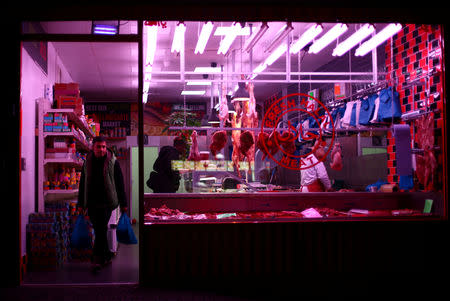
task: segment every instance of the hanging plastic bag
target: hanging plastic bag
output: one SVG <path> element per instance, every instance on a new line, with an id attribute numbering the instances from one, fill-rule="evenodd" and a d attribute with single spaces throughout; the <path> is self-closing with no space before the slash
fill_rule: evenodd
<path id="1" fill-rule="evenodd" d="M 401 117 L 401 107 L 399 97 L 399 93 L 392 90 L 392 87 L 381 90 L 379 94 L 379 99 L 378 120 L 391 123 L 392 119 L 397 120 Z"/>
<path id="2" fill-rule="evenodd" d="M 82 214 L 81 214 L 77 217 L 73 231 L 71 235 L 71 247 L 77 249 L 90 249 L 92 246 L 92 242 L 90 234 L 89 236 L 89 231 L 87 222 L 84 215 Z"/>
<path id="3" fill-rule="evenodd" d="M 126 244 L 137 244 L 137 240 L 131 225 L 131 224 L 130 220 L 128 216 L 125 212 L 123 213 L 122 213 L 119 219 L 116 231 L 117 235 L 117 240 L 119 243 Z"/>

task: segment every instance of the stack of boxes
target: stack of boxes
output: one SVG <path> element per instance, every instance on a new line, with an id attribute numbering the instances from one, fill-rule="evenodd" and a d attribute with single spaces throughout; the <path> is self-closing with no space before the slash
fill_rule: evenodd
<path id="1" fill-rule="evenodd" d="M 74 109 L 75 113 L 79 116 L 84 115 L 84 109 L 83 100 L 80 96 L 79 85 L 76 83 L 58 83 L 54 85 L 54 89 L 53 93 L 56 103 L 56 108 L 63 108 L 61 109 L 69 108 Z"/>
<path id="2" fill-rule="evenodd" d="M 68 123 L 68 118 L 67 114 L 61 113 L 46 113 L 44 116 L 44 122 L 43 126 L 44 128 L 44 132 L 70 132 L 71 130 Z"/>
<path id="3" fill-rule="evenodd" d="M 68 222 L 64 217 L 63 213 L 50 212 L 46 213 L 32 213 L 29 217 L 29 222 L 27 225 L 27 236 L 29 240 L 29 244 L 27 244 L 29 248 L 28 252 L 29 256 L 29 268 L 32 270 L 46 270 L 55 269 L 61 266 L 67 260 L 67 228 Z"/>
<path id="4" fill-rule="evenodd" d="M 31 270 L 55 270 L 69 260 L 82 261 L 89 261 L 92 255 L 92 248 L 84 250 L 78 250 L 70 248 L 70 239 L 77 215 L 75 209 L 76 201 L 54 201 L 45 204 L 45 213 L 33 213 L 29 215 L 29 222 L 26 227 L 27 231 L 28 247 L 28 268 Z M 89 228 L 93 244 L 94 233 L 91 225 L 89 223 Z"/>

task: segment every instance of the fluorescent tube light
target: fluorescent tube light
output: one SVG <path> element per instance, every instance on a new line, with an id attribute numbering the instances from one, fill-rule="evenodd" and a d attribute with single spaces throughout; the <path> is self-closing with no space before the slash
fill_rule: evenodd
<path id="1" fill-rule="evenodd" d="M 179 23 L 176 28 L 175 31 L 172 45 L 171 52 L 173 53 L 174 51 L 179 52 L 181 51 L 181 47 L 183 46 L 186 27 L 184 23 Z"/>
<path id="2" fill-rule="evenodd" d="M 289 33 L 294 29 L 289 21 L 282 29 L 283 29 L 282 31 L 269 46 L 268 48 L 267 46 L 266 52 L 271 52 L 278 46 L 280 42 L 284 40 Z"/>
<path id="3" fill-rule="evenodd" d="M 94 24 L 93 27 L 93 33 L 96 34 L 101 34 L 114 35 L 118 33 L 118 29 L 117 25 L 110 25 L 98 24 Z"/>
<path id="4" fill-rule="evenodd" d="M 321 25 L 315 24 L 314 24 L 304 32 L 300 38 L 295 42 L 294 42 L 290 48 L 290 52 L 293 54 L 296 54 L 301 50 L 317 36 L 323 31 L 323 27 Z"/>
<path id="5" fill-rule="evenodd" d="M 214 33 L 215 36 L 224 36 L 228 35 L 230 31 L 232 32 L 234 31 L 236 35 L 240 35 L 245 36 L 250 35 L 250 28 L 248 27 L 244 27 L 237 30 L 233 28 L 233 24 L 232 26 L 222 27 L 217 27 Z"/>
<path id="6" fill-rule="evenodd" d="M 309 50 L 309 53 L 313 53 L 317 54 L 319 52 L 337 38 L 348 30 L 348 26 L 346 24 L 338 23 L 326 33 L 311 46 Z"/>
<path id="7" fill-rule="evenodd" d="M 375 30 L 374 26 L 369 24 L 364 24 L 361 28 L 354 33 L 348 38 L 343 42 L 338 45 L 334 50 L 332 55 L 335 56 L 341 56 L 351 49 L 357 44 L 374 32 Z"/>
<path id="8" fill-rule="evenodd" d="M 357 56 L 363 56 L 394 35 L 399 31 L 402 29 L 402 25 L 398 23 L 391 23 L 378 33 L 369 40 L 364 43 L 358 48 L 356 49 L 355 54 Z"/>
<path id="9" fill-rule="evenodd" d="M 150 86 L 150 82 L 148 81 L 144 81 L 143 86 L 143 98 L 142 100 L 144 104 L 147 103 L 149 91 Z"/>
<path id="10" fill-rule="evenodd" d="M 181 93 L 181 95 L 204 95 L 205 93 L 205 91 L 203 90 L 183 90 Z"/>
<path id="11" fill-rule="evenodd" d="M 203 54 L 205 48 L 213 29 L 213 24 L 212 22 L 208 22 L 203 25 L 197 44 L 195 50 L 195 54 L 199 54 L 197 53 Z"/>
<path id="12" fill-rule="evenodd" d="M 225 36 L 225 37 L 221 42 L 217 53 L 220 54 L 226 54 L 234 41 L 238 34 L 241 30 L 242 29 L 241 24 L 237 22 L 232 25 L 232 26 L 229 31 Z"/>
<path id="13" fill-rule="evenodd" d="M 151 65 L 147 65 L 145 66 L 144 67 L 144 81 L 150 81 L 151 79 L 152 74 L 150 73 L 152 73 L 152 69 L 153 69 Z"/>
<path id="14" fill-rule="evenodd" d="M 257 78 L 255 77 L 259 75 L 258 74 L 262 72 L 267 68 L 267 64 L 264 62 L 262 63 L 253 70 L 251 78 L 252 79 Z"/>
<path id="15" fill-rule="evenodd" d="M 261 26 L 259 30 L 254 32 L 249 38 L 244 46 L 245 51 L 250 52 L 251 49 L 253 49 L 254 45 L 258 42 L 268 29 L 269 27 L 267 24 L 267 22 L 264 22 Z"/>
<path id="16" fill-rule="evenodd" d="M 158 26 L 144 26 L 147 30 L 147 38 L 146 53 L 146 57 L 145 64 L 148 65 L 153 65 L 155 55 L 157 46 L 157 36 Z"/>
<path id="17" fill-rule="evenodd" d="M 219 67 L 196 67 L 194 70 L 194 72 L 199 73 L 205 73 L 203 74 L 212 73 L 219 73 L 221 72 L 221 68 Z"/>
<path id="18" fill-rule="evenodd" d="M 272 65 L 280 56 L 286 52 L 287 48 L 287 44 L 285 43 L 284 43 L 278 47 L 275 51 L 273 51 L 271 55 L 266 59 L 265 64 L 270 65 Z"/>
<path id="19" fill-rule="evenodd" d="M 186 84 L 189 86 L 211 86 L 211 81 L 188 81 Z"/>

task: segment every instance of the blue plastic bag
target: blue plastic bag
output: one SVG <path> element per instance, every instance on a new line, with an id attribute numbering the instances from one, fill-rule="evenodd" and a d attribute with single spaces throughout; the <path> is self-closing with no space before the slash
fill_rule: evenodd
<path id="1" fill-rule="evenodd" d="M 382 185 L 386 184 L 390 184 L 389 183 L 383 180 L 379 179 L 376 183 L 371 184 L 367 186 L 365 190 L 368 192 L 372 191 L 371 190 L 370 188 L 372 187 L 376 187 L 377 192 L 378 191 Z"/>
<path id="2" fill-rule="evenodd" d="M 91 238 L 89 234 L 89 231 L 87 222 L 84 215 L 81 214 L 77 216 L 76 222 L 73 231 L 71 235 L 71 246 L 72 248 L 81 249 L 88 249 L 92 247 Z"/>
<path id="3" fill-rule="evenodd" d="M 131 225 L 130 219 L 126 213 L 122 213 L 119 219 L 119 220 L 116 231 L 117 237 L 118 242 L 124 244 L 137 244 L 137 240 Z"/>

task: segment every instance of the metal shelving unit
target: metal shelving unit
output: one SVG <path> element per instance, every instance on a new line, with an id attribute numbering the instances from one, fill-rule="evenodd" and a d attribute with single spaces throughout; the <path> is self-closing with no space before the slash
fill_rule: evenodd
<path id="1" fill-rule="evenodd" d="M 36 212 L 44 212 L 45 201 L 64 199 L 76 198 L 78 194 L 78 189 L 62 189 L 44 190 L 44 182 L 49 168 L 55 165 L 63 165 L 72 168 L 81 168 L 84 163 L 73 158 L 45 158 L 45 142 L 48 137 L 64 137 L 73 138 L 77 149 L 83 152 L 87 152 L 90 148 L 88 143 L 85 138 L 76 131 L 72 130 L 68 132 L 44 132 L 44 123 L 43 118 L 46 113 L 62 113 L 68 115 L 68 122 L 75 125 L 77 127 L 83 132 L 86 138 L 92 138 L 95 136 L 84 120 L 80 119 L 75 113 L 73 109 L 48 109 L 48 100 L 42 98 L 37 100 L 38 106 L 38 160 L 37 176 L 38 180 L 37 184 L 38 188 L 38 199 L 37 206 L 35 209 Z"/>

